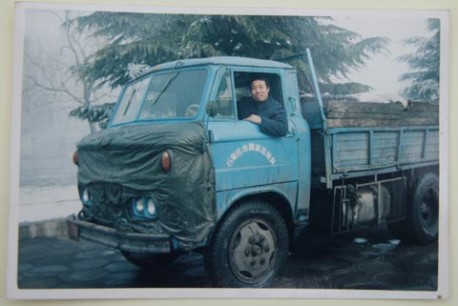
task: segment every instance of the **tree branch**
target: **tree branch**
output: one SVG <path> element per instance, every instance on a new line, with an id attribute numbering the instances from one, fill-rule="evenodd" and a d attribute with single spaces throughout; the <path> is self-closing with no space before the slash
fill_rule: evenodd
<path id="1" fill-rule="evenodd" d="M 68 90 L 62 83 L 60 84 L 64 87 L 60 88 L 56 87 L 42 84 L 43 83 L 38 82 L 35 78 L 30 76 L 29 78 L 33 83 L 36 86 L 44 90 L 55 92 L 62 93 L 66 94 L 76 101 L 77 103 L 84 104 L 84 100 L 81 99 Z"/>

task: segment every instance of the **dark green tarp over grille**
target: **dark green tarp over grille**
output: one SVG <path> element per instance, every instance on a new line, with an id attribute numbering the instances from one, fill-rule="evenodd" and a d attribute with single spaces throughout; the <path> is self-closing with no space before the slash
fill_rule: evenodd
<path id="1" fill-rule="evenodd" d="M 78 145 L 79 170 L 78 175 L 79 184 L 85 186 L 92 184 L 118 185 L 122 187 L 122 192 L 117 191 L 113 194 L 99 195 L 99 198 L 109 199 L 109 202 L 119 205 L 132 197 L 149 196 L 157 200 L 158 221 L 163 231 L 181 240 L 182 244 L 190 248 L 205 239 L 214 224 L 215 216 L 215 195 L 214 170 L 203 124 L 198 122 L 133 125 L 112 128 L 87 136 Z M 164 173 L 160 167 L 162 153 L 167 150 L 171 156 L 172 166 L 170 173 Z M 131 230 L 148 233 L 149 229 L 148 222 L 132 222 Z M 102 192 L 109 193 L 109 188 Z"/>

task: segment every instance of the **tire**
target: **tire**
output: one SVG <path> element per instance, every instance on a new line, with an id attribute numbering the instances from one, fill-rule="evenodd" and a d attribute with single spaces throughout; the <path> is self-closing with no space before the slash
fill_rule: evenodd
<path id="1" fill-rule="evenodd" d="M 121 251 L 122 255 L 131 263 L 143 269 L 152 270 L 158 270 L 163 269 L 172 263 L 178 256 L 174 254 L 160 254 L 138 253 L 126 251 Z"/>
<path id="2" fill-rule="evenodd" d="M 422 178 L 421 178 L 416 187 L 412 198 L 411 207 L 411 224 L 413 239 L 416 243 L 424 244 L 432 242 L 437 240 L 438 236 L 439 210 L 439 181 L 438 176 L 432 173 L 428 173 Z"/>
<path id="3" fill-rule="evenodd" d="M 388 225 L 392 233 L 409 243 L 420 244 L 426 244 L 436 241 L 438 237 L 439 209 L 439 181 L 438 176 L 434 173 L 427 173 L 418 181 L 414 188 L 407 207 L 407 211 L 406 220 Z"/>
<path id="4" fill-rule="evenodd" d="M 205 254 L 205 265 L 216 287 L 267 287 L 274 278 L 286 260 L 289 251 L 289 239 L 288 232 L 285 222 L 277 210 L 265 202 L 255 201 L 250 201 L 236 207 L 225 216 L 216 230 L 211 240 L 209 248 Z"/>

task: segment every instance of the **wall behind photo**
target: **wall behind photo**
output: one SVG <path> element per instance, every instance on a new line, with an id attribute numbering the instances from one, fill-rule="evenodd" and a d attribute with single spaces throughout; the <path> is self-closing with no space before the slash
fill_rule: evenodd
<path id="1" fill-rule="evenodd" d="M 406 0 L 401 1 L 397 0 L 285 0 L 281 1 L 275 0 L 167 0 L 84 0 L 78 1 L 66 0 L 47 0 L 54 3 L 139 5 L 179 7 L 230 7 L 283 8 L 344 9 L 433 9 L 446 10 L 450 12 L 450 39 L 449 62 L 449 140 L 448 144 L 442 144 L 442 148 L 448 149 L 449 186 L 450 259 L 450 298 L 446 300 L 425 301 L 405 300 L 398 301 L 388 300 L 307 300 L 303 299 L 291 300 L 260 299 L 254 300 L 177 300 L 110 300 L 108 295 L 106 300 L 90 301 L 86 300 L 40 301 L 31 303 L 30 301 L 14 301 L 6 299 L 7 269 L 7 254 L 17 250 L 8 250 L 9 208 L 9 186 L 10 154 L 20 154 L 20 152 L 10 152 L 11 130 L 11 102 L 13 98 L 13 72 L 14 9 L 15 3 L 22 1 L 6 0 L 0 0 L 0 233 L 0 304 L 5 306 L 46 305 L 89 305 L 114 306 L 128 304 L 132 306 L 145 305 L 168 305 L 172 306 L 195 305 L 203 306 L 217 304 L 222 306 L 231 305 L 284 305 L 319 306 L 323 305 L 334 306 L 356 306 L 360 305 L 379 306 L 398 305 L 402 306 L 421 305 L 442 305 L 447 306 L 458 305 L 458 267 L 454 259 L 458 258 L 458 234 L 458 222 L 453 222 L 458 216 L 458 209 L 453 204 L 458 198 L 458 190 L 454 186 L 458 186 L 457 161 L 452 158 L 458 154 L 458 140 L 453 131 L 458 130 L 458 120 L 453 119 L 458 116 L 458 102 L 452 102 L 458 99 L 458 90 L 454 84 L 458 84 L 458 65 L 457 61 L 458 47 L 458 0 L 436 0 L 432 1 Z M 28 2 L 40 2 L 32 0 Z"/>

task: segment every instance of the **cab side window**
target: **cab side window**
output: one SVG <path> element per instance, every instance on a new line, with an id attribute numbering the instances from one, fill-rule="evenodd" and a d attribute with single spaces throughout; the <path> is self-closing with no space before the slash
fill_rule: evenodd
<path id="1" fill-rule="evenodd" d="M 269 80 L 270 87 L 270 91 L 269 96 L 270 96 L 282 104 L 284 104 L 283 99 L 281 84 L 281 80 L 279 75 L 272 73 L 243 72 L 235 72 L 234 74 L 235 82 L 236 100 L 239 101 L 244 98 L 251 96 L 250 85 L 250 81 L 256 76 L 263 76 Z"/>
<path id="2" fill-rule="evenodd" d="M 254 76 L 265 75 L 269 81 L 270 87 L 270 96 L 283 105 L 284 105 L 283 97 L 281 87 L 281 80 L 279 75 L 272 73 L 262 73 L 238 71 L 232 72 L 228 69 L 221 77 L 216 87 L 216 91 L 213 95 L 212 101 L 209 102 L 207 106 L 207 114 L 212 118 L 218 120 L 232 119 L 237 120 L 236 113 L 236 103 L 244 98 L 251 97 L 250 82 Z"/>

